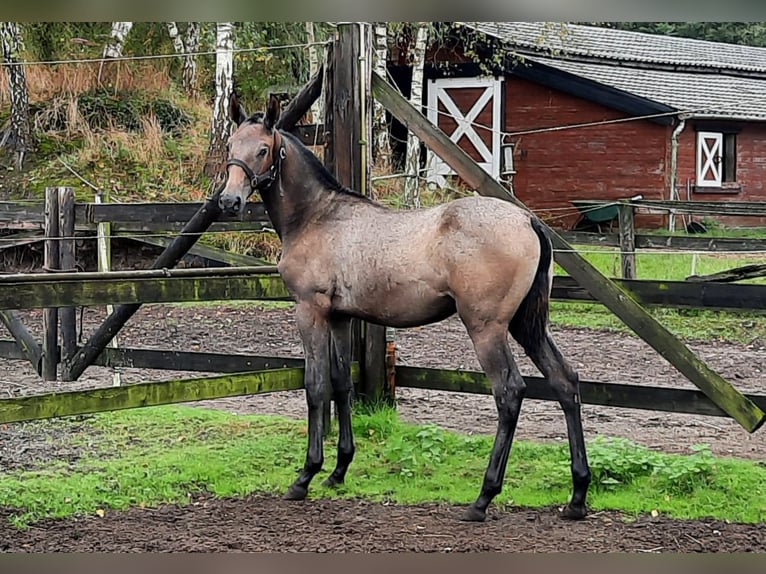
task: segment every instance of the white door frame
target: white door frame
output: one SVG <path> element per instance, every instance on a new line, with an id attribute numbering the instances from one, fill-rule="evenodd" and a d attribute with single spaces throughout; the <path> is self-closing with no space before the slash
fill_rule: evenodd
<path id="1" fill-rule="evenodd" d="M 502 95 L 503 77 L 468 77 L 464 78 L 441 78 L 428 80 L 428 95 L 427 118 L 438 127 L 439 107 L 440 101 L 458 125 L 448 137 L 455 143 L 464 135 L 470 140 L 484 160 L 477 163 L 495 179 L 499 178 L 501 166 L 501 139 Z M 446 183 L 445 176 L 456 174 L 440 157 L 429 149 L 427 155 L 426 178 L 428 182 L 442 186 Z M 490 150 L 476 131 L 472 123 L 490 100 L 492 100 L 492 139 Z M 458 108 L 448 91 L 455 88 L 484 88 L 484 91 L 468 111 L 464 113 Z"/>

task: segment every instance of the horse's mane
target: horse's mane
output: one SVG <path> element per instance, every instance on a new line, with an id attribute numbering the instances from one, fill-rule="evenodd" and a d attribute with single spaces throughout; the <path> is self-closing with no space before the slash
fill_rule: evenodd
<path id="1" fill-rule="evenodd" d="M 293 147 L 301 156 L 323 186 L 329 190 L 340 194 L 368 201 L 373 200 L 357 191 L 343 185 L 331 174 L 314 153 L 313 153 L 295 136 L 291 133 L 280 129 L 280 134 L 294 144 Z M 256 112 L 246 121 L 249 123 L 263 123 L 264 112 Z"/>

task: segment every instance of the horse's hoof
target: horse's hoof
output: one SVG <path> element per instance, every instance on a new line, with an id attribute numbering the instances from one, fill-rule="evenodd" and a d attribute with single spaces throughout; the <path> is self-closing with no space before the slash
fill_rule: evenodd
<path id="1" fill-rule="evenodd" d="M 461 521 L 470 522 L 483 522 L 486 517 L 486 512 L 481 510 L 477 508 L 473 505 L 469 505 L 463 513 L 460 519 Z"/>
<path id="2" fill-rule="evenodd" d="M 308 489 L 304 487 L 302 487 L 294 484 L 289 487 L 283 498 L 286 500 L 291 500 L 296 501 L 303 500 L 307 497 Z"/>
<path id="3" fill-rule="evenodd" d="M 587 513 L 586 509 L 584 505 L 580 506 L 573 506 L 569 504 L 564 507 L 561 513 L 561 517 L 565 519 L 574 520 L 579 520 L 584 519 Z"/>
<path id="4" fill-rule="evenodd" d="M 340 479 L 331 474 L 322 484 L 325 487 L 333 488 L 343 484 L 345 479 L 340 478 Z"/>

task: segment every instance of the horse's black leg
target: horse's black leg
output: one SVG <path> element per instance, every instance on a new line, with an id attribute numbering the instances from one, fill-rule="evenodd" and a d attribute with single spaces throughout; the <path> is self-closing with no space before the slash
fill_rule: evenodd
<path id="1" fill-rule="evenodd" d="M 586 514 L 586 498 L 591 478 L 591 472 L 588 464 L 580 410 L 579 378 L 577 373 L 562 355 L 549 334 L 538 348 L 527 349 L 527 353 L 547 380 L 554 391 L 564 412 L 567 426 L 570 451 L 573 486 L 572 498 L 561 514 L 564 518 L 579 519 L 584 518 Z"/>
<path id="2" fill-rule="evenodd" d="M 299 304 L 296 311 L 296 320 L 303 342 L 305 361 L 305 390 L 308 409 L 308 446 L 304 468 L 285 494 L 285 498 L 292 500 L 301 500 L 306 497 L 311 480 L 321 470 L 324 459 L 323 450 L 323 407 L 325 386 L 329 377 L 330 333 L 328 322 L 319 310 L 305 304 Z"/>
<path id="3" fill-rule="evenodd" d="M 524 380 L 516 365 L 509 346 L 505 326 L 477 332 L 469 332 L 482 368 L 491 382 L 498 413 L 498 424 L 494 444 L 480 494 L 474 503 L 467 508 L 462 517 L 465 521 L 483 521 L 486 516 L 486 510 L 491 502 L 501 491 L 513 439 L 526 387 Z"/>
<path id="4" fill-rule="evenodd" d="M 353 459 L 355 451 L 351 414 L 351 396 L 352 386 L 350 366 L 351 346 L 350 320 L 339 319 L 331 321 L 331 334 L 332 338 L 330 376 L 333 389 L 333 397 L 337 410 L 339 426 L 339 434 L 336 467 L 324 483 L 325 486 L 334 486 L 343 483 L 349 466 Z"/>

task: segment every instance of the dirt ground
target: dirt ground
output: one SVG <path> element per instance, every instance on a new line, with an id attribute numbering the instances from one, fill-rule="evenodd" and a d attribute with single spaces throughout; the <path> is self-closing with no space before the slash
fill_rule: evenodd
<path id="1" fill-rule="evenodd" d="M 717 521 L 679 521 L 649 516 L 627 522 L 616 513 L 600 512 L 578 524 L 557 519 L 554 509 L 494 509 L 485 525 L 458 523 L 459 508 L 434 505 L 404 507 L 355 501 L 308 501 L 294 505 L 265 495 L 233 500 L 199 499 L 189 506 L 110 512 L 103 518 L 91 517 L 41 523 L 26 532 L 0 526 L 0 549 L 12 551 L 96 550 L 101 551 L 436 551 L 656 551 L 766 551 L 765 525 L 728 524 Z M 119 335 L 120 346 L 301 357 L 301 349 L 290 309 L 259 310 L 249 306 L 209 307 L 150 305 L 142 307 Z M 707 443 L 715 454 L 766 461 L 766 436 L 763 429 L 751 435 L 729 419 L 583 405 L 586 440 L 598 435 L 622 436 L 654 448 L 672 452 L 688 452 L 694 444 Z M 576 366 L 582 379 L 688 388 L 695 388 L 645 343 L 630 335 L 580 329 L 553 329 L 562 350 Z M 494 433 L 496 416 L 492 397 L 401 388 L 397 390 L 399 412 L 404 420 L 435 423 L 450 429 L 480 433 Z M 399 364 L 430 367 L 479 369 L 471 344 L 457 318 L 440 324 L 397 332 Z M 77 421 L 51 421 L 46 424 L 22 423 L 0 430 L 0 468 L 23 468 L 26 462 L 77 457 L 78 453 L 58 449 L 50 437 L 77 431 Z M 743 392 L 765 392 L 766 341 L 755 340 L 750 343 L 689 343 L 695 352 Z M 110 385 L 112 370 L 93 366 L 75 383 L 42 382 L 24 361 L 1 361 L 0 366 L 0 395 L 9 396 Z M 552 402 L 527 400 L 523 406 L 516 437 L 552 441 L 566 441 L 565 424 L 558 405 Z M 301 391 L 256 396 L 221 399 L 200 404 L 242 413 L 275 413 L 303 419 L 306 405 Z M 120 369 L 125 384 L 196 375 L 192 373 L 153 370 Z M 82 319 L 85 338 L 104 316 L 103 310 L 87 309 Z M 523 374 L 538 374 L 530 362 L 517 351 Z M 43 323 L 38 312 L 24 314 L 32 330 Z"/>

